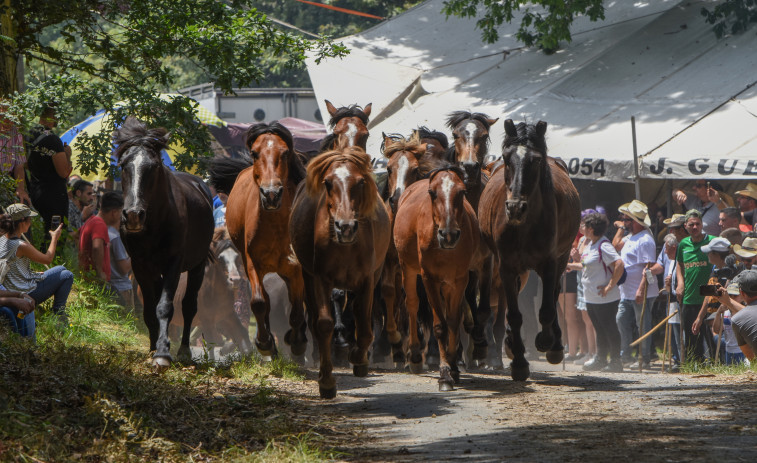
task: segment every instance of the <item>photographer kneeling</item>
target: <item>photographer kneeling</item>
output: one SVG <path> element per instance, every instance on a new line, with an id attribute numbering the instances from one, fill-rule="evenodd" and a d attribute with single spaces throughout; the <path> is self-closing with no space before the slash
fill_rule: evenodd
<path id="1" fill-rule="evenodd" d="M 717 287 L 717 298 L 720 303 L 731 311 L 731 323 L 735 337 L 740 349 L 748 360 L 752 361 L 755 357 L 755 351 L 757 351 L 757 270 L 745 270 L 739 274 L 737 280 L 739 287 L 740 295 L 744 301 L 744 305 L 733 300 L 728 294 L 725 288 L 718 284 Z"/>

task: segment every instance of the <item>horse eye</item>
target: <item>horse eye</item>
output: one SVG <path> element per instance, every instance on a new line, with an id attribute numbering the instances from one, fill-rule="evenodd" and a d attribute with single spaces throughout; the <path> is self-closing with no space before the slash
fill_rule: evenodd
<path id="1" fill-rule="evenodd" d="M 253 159 L 257 159 L 259 155 L 260 154 L 256 151 L 252 150 L 251 149 L 250 154 Z"/>
<path id="2" fill-rule="evenodd" d="M 429 188 L 428 192 L 432 200 L 435 200 L 437 198 L 437 194 L 434 190 L 430 189 Z"/>
<path id="3" fill-rule="evenodd" d="M 325 178 L 324 183 L 328 191 L 331 191 L 332 187 L 332 183 L 330 179 L 326 179 Z"/>
<path id="4" fill-rule="evenodd" d="M 357 185 L 362 187 L 362 186 L 366 185 L 364 184 L 366 183 L 364 178 L 360 178 L 357 182 Z"/>
<path id="5" fill-rule="evenodd" d="M 391 167 L 387 167 L 387 172 L 388 174 L 392 174 L 393 170 Z"/>

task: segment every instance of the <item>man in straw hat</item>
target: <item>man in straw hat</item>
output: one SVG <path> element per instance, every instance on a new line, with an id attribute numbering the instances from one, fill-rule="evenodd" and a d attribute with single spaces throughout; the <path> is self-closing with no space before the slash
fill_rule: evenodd
<path id="1" fill-rule="evenodd" d="M 701 332 L 696 334 L 692 332 L 692 328 L 704 301 L 704 296 L 700 296 L 699 289 L 700 285 L 706 285 L 709 279 L 712 267 L 708 260 L 707 254 L 702 251 L 702 247 L 710 243 L 714 237 L 703 232 L 701 213 L 695 209 L 687 211 L 685 218 L 685 226 L 690 236 L 681 240 L 676 257 L 677 263 L 677 279 L 676 295 L 682 305 L 682 320 L 684 332 L 684 350 L 686 354 L 685 359 L 690 358 L 689 354 L 693 355 L 693 359 L 700 362 L 704 361 L 704 336 Z"/>
<path id="2" fill-rule="evenodd" d="M 733 314 L 731 318 L 731 323 L 736 341 L 746 358 L 753 362 L 757 348 L 757 270 L 744 270 L 738 277 L 739 293 L 745 303 L 742 304 L 732 299 L 724 288 L 719 287 L 718 292 L 718 300 Z"/>
<path id="3" fill-rule="evenodd" d="M 752 269 L 756 259 L 757 259 L 757 238 L 752 236 L 747 236 L 741 244 L 734 244 L 732 247 L 734 253 L 744 265 L 744 269 Z"/>
<path id="4" fill-rule="evenodd" d="M 743 190 L 736 191 L 736 201 L 739 209 L 745 222 L 750 225 L 754 225 L 755 221 L 754 212 L 757 208 L 757 184 L 752 183 L 748 183 L 747 188 Z"/>
<path id="5" fill-rule="evenodd" d="M 671 218 L 666 219 L 662 222 L 667 226 L 667 232 L 674 234 L 679 244 L 685 237 L 689 236 L 684 226 L 685 220 L 685 214 L 674 214 Z"/>
<path id="6" fill-rule="evenodd" d="M 696 209 L 700 212 L 704 232 L 710 235 L 718 236 L 721 230 L 718 223 L 719 219 L 719 211 L 727 207 L 734 205 L 732 199 L 723 193 L 723 187 L 717 181 L 710 181 L 703 179 L 699 179 L 695 181 L 693 188 L 695 195 L 691 196 L 687 196 L 682 190 L 678 189 L 673 191 L 673 198 L 679 205 L 683 205 L 687 210 Z"/>
<path id="7" fill-rule="evenodd" d="M 622 261 L 627 273 L 626 281 L 620 287 L 620 301 L 616 321 L 621 337 L 621 357 L 624 362 L 631 362 L 631 349 L 630 344 L 633 340 L 634 327 L 638 326 L 641 334 L 648 332 L 652 326 L 651 307 L 659 292 L 657 279 L 652 277 L 646 279 L 645 272 L 656 263 L 656 245 L 649 229 L 651 223 L 646 204 L 637 200 L 621 205 L 618 211 L 625 215 L 624 226 L 630 232 L 620 252 Z M 642 342 L 641 355 L 638 360 L 645 369 L 649 367 L 651 359 L 651 337 Z M 646 313 L 642 320 L 641 316 L 646 294 Z M 638 363 L 629 368 L 639 368 Z"/>

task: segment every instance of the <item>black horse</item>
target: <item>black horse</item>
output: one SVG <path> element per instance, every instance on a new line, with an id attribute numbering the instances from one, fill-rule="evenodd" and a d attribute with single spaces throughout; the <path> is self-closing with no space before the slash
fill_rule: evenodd
<path id="1" fill-rule="evenodd" d="M 511 330 L 506 339 L 514 357 L 510 370 L 514 380 L 525 380 L 530 375 L 529 367 L 524 355 L 525 349 L 520 332 L 522 318 L 518 306 L 519 278 L 526 271 L 533 268 L 543 281 L 543 296 L 538 318 L 543 329 L 536 337 L 536 349 L 546 353 L 547 360 L 554 364 L 561 362 L 564 356 L 560 329 L 557 318 L 556 302 L 559 291 L 559 277 L 565 270 L 572 244 L 578 230 L 580 218 L 580 203 L 578 193 L 569 177 L 566 169 L 553 158 L 547 156 L 547 148 L 544 136 L 548 125 L 540 120 L 536 125 L 521 123 L 516 126 L 509 118 L 504 124 L 506 135 L 503 145 L 503 159 L 506 167 L 495 174 L 504 178 L 505 195 L 494 195 L 505 200 L 504 210 L 495 211 L 500 216 L 489 235 L 495 240 L 499 256 L 500 276 L 507 302 L 507 320 Z M 486 209 L 486 200 L 482 199 L 480 211 Z M 495 186 L 498 182 L 492 181 L 490 185 Z M 491 197 L 485 192 L 484 197 Z"/>
<path id="2" fill-rule="evenodd" d="M 190 361 L 189 339 L 192 321 L 197 311 L 197 298 L 203 279 L 214 229 L 211 194 L 206 185 L 198 178 L 187 173 L 173 172 L 163 165 L 160 151 L 167 146 L 168 132 L 162 128 L 151 129 L 135 118 L 129 117 L 115 135 L 115 142 L 118 146 L 116 154 L 122 173 L 122 186 L 124 194 L 124 206 L 120 233 L 126 249 L 132 261 L 133 272 L 141 288 L 144 299 L 144 318 L 150 334 L 150 350 L 154 351 L 153 364 L 157 371 L 166 370 L 171 360 L 168 327 L 174 311 L 173 300 L 181 272 L 188 271 L 187 291 L 182 302 L 182 313 L 185 320 L 179 358 L 183 361 Z"/>

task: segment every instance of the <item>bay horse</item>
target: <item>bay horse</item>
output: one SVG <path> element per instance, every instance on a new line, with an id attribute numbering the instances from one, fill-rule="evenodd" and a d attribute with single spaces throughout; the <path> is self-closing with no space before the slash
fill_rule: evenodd
<path id="1" fill-rule="evenodd" d="M 346 147 L 339 150 L 322 153 L 310 161 L 307 168 L 307 179 L 299 188 L 293 204 L 289 227 L 289 232 L 293 250 L 302 267 L 311 327 L 318 342 L 320 355 L 319 388 L 321 397 L 328 399 L 336 396 L 336 383 L 332 373 L 331 347 L 334 324 L 330 298 L 335 288 L 343 289 L 354 294 L 353 311 L 356 329 L 356 345 L 351 348 L 348 358 L 355 376 L 366 376 L 368 372 L 368 350 L 373 340 L 372 327 L 372 309 L 374 288 L 380 276 L 390 239 L 390 228 L 388 212 L 380 197 L 373 177 L 370 157 L 360 147 Z"/>
<path id="2" fill-rule="evenodd" d="M 364 107 L 361 107 L 355 104 L 345 107 L 336 108 L 329 100 L 325 100 L 327 109 L 331 117 L 328 124 L 333 133 L 326 136 L 321 143 L 320 152 L 335 150 L 341 147 L 349 147 L 356 146 L 362 148 L 365 152 L 369 133 L 367 127 L 372 106 L 371 102 Z"/>
<path id="3" fill-rule="evenodd" d="M 476 212 L 478 211 L 480 197 L 489 179 L 482 168 L 487 154 L 490 142 L 490 128 L 498 119 L 489 118 L 486 114 L 457 111 L 449 115 L 446 124 L 453 132 L 453 142 L 448 151 L 447 158 L 449 162 L 457 163 L 465 172 L 466 197 Z M 492 283 L 493 253 L 481 238 L 471 269 L 471 273 L 465 298 L 472 313 L 473 323 L 472 337 L 474 345 L 472 355 L 473 360 L 479 361 L 486 359 L 488 346 L 485 333 L 485 328 L 491 315 L 490 298 Z"/>
<path id="4" fill-rule="evenodd" d="M 446 159 L 446 154 L 449 148 L 449 144 L 447 136 L 444 133 L 422 126 L 414 129 L 412 136 L 414 137 L 418 136 L 419 142 L 427 145 L 426 155 L 441 161 L 442 160 Z"/>
<path id="5" fill-rule="evenodd" d="M 459 381 L 459 371 L 457 365 L 457 352 L 460 326 L 462 319 L 462 302 L 469 275 L 468 271 L 480 239 L 480 231 L 474 210 L 465 197 L 464 172 L 459 167 L 450 165 L 431 172 L 429 179 L 413 183 L 401 198 L 394 226 L 394 239 L 401 267 L 409 319 L 409 342 L 407 355 L 410 371 L 417 374 L 422 371 L 422 356 L 417 328 L 419 302 L 416 289 L 417 275 L 421 276 L 433 314 L 433 325 L 440 352 L 440 369 L 439 390 L 444 391 L 452 390 L 454 383 Z"/>
<path id="6" fill-rule="evenodd" d="M 304 305 L 304 285 L 300 266 L 291 249 L 289 237 L 289 218 L 297 185 L 305 178 L 306 172 L 299 156 L 294 152 L 292 135 L 287 128 L 275 121 L 269 124 L 252 125 L 248 130 L 246 144 L 252 159 L 240 159 L 216 158 L 211 163 L 209 170 L 211 182 L 217 190 L 228 194 L 226 217 L 227 228 L 232 241 L 243 257 L 244 267 L 252 288 L 251 308 L 257 323 L 255 345 L 266 361 L 277 354 L 277 347 L 271 331 L 270 318 L 270 299 L 262 283 L 263 277 L 269 273 L 276 273 L 286 282 L 291 305 L 290 328 L 284 339 L 295 358 L 304 355 L 307 343 Z"/>
<path id="7" fill-rule="evenodd" d="M 511 330 L 508 334 L 507 341 L 514 358 L 511 364 L 511 373 L 514 380 L 524 381 L 530 376 L 529 365 L 524 356 L 525 348 L 520 331 L 522 320 L 518 305 L 518 276 L 530 269 L 534 269 L 543 281 L 543 296 L 538 318 L 542 328 L 535 340 L 536 349 L 546 353 L 547 360 L 553 364 L 560 363 L 564 355 L 560 329 L 557 318 L 556 303 L 560 287 L 559 278 L 566 268 L 572 244 L 578 230 L 580 218 L 580 203 L 578 193 L 568 175 L 567 170 L 554 159 L 548 156 L 545 138 L 548 123 L 541 121 L 535 124 L 520 123 L 516 126 L 509 118 L 504 124 L 506 136 L 503 143 L 504 169 L 500 170 L 505 187 L 504 216 L 500 211 L 489 232 L 494 240 L 499 254 L 500 274 L 507 304 L 507 320 Z"/>
<path id="8" fill-rule="evenodd" d="M 187 288 L 182 304 L 182 313 L 185 321 L 182 339 L 178 354 L 181 361 L 191 361 L 189 342 L 192 321 L 197 311 L 198 293 L 202 284 L 214 228 L 210 190 L 200 179 L 187 173 L 172 171 L 162 163 L 161 150 L 167 147 L 168 133 L 164 128 L 149 128 L 134 117 L 129 117 L 115 134 L 114 141 L 118 147 L 115 155 L 122 172 L 122 183 L 124 202 L 120 231 L 123 243 L 131 259 L 133 272 L 144 297 L 144 319 L 149 331 L 150 350 L 154 351 L 153 366 L 159 372 L 165 371 L 171 361 L 168 327 L 174 311 L 173 301 L 181 272 L 188 271 Z"/>

